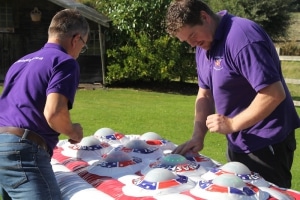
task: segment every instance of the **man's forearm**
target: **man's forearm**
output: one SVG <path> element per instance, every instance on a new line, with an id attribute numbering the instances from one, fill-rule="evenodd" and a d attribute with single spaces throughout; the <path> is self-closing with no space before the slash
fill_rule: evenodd
<path id="1" fill-rule="evenodd" d="M 199 90 L 195 103 L 195 109 L 194 126 L 194 130 L 193 137 L 199 137 L 203 139 L 204 139 L 206 133 L 208 129 L 207 130 L 206 122 L 207 116 L 213 114 L 214 112 L 214 102 L 210 92 L 200 89 Z"/>
<path id="2" fill-rule="evenodd" d="M 243 111 L 234 117 L 232 119 L 232 124 L 233 132 L 239 131 L 250 127 L 269 116 L 276 108 L 285 98 L 285 93 L 281 84 L 281 82 L 277 82 L 263 89 L 261 92 L 260 91 L 250 105 Z"/>

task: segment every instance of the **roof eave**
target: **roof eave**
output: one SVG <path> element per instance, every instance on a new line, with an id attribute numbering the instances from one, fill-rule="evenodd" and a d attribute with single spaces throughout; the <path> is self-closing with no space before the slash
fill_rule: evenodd
<path id="1" fill-rule="evenodd" d="M 110 25 L 111 20 L 107 17 L 98 12 L 94 9 L 83 4 L 75 2 L 71 0 L 47 0 L 55 4 L 64 8 L 66 8 L 77 9 L 84 17 L 101 25 L 105 27 L 109 27 Z"/>

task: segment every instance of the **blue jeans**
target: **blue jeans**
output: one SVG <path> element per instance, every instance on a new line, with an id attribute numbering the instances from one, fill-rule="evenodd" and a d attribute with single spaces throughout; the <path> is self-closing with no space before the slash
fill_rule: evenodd
<path id="1" fill-rule="evenodd" d="M 48 152 L 38 146 L 30 141 L 19 137 L 9 133 L 1 133 L 0 136 L 0 193 L 2 193 L 2 200 L 18 199 L 25 200 L 61 200 L 61 193 L 59 188 L 50 162 L 51 158 Z"/>

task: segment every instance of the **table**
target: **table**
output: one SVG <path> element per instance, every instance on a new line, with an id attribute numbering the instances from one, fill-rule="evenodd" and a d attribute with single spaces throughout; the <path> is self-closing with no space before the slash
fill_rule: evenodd
<path id="1" fill-rule="evenodd" d="M 151 132 L 141 135 L 126 135 L 106 129 L 84 138 L 79 144 L 72 144 L 65 140 L 59 141 L 53 155 L 51 163 L 64 200 L 80 200 L 84 199 L 93 200 L 111 200 L 115 199 L 120 200 L 169 200 L 174 200 L 178 199 L 185 200 L 223 199 L 268 200 L 273 200 L 278 199 L 283 200 L 300 199 L 300 192 L 289 189 L 280 188 L 275 185 L 264 180 L 259 174 L 250 171 L 247 167 L 240 163 L 234 162 L 222 164 L 206 156 L 199 153 L 189 153 L 184 156 L 170 153 L 177 145 L 159 136 L 158 134 Z"/>

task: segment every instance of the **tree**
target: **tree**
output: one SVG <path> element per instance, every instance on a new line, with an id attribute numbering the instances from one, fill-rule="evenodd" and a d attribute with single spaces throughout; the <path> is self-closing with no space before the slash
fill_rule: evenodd
<path id="1" fill-rule="evenodd" d="M 291 4 L 290 5 L 289 10 L 292 12 L 300 12 L 300 0 L 293 0 Z"/>
<path id="2" fill-rule="evenodd" d="M 103 0 L 95 2 L 95 6 L 99 12 L 107 15 L 113 22 L 112 27 L 106 37 L 109 45 L 107 53 L 109 62 L 108 66 L 107 81 L 109 83 L 116 81 L 131 80 L 135 81 L 139 80 L 158 81 L 168 81 L 174 78 L 178 78 L 183 81 L 190 77 L 196 75 L 195 70 L 194 63 L 190 61 L 191 54 L 186 54 L 187 45 L 181 43 L 176 39 L 172 38 L 166 34 L 163 23 L 167 7 L 171 0 L 151 0 L 147 1 L 133 0 Z"/>
<path id="3" fill-rule="evenodd" d="M 107 82 L 111 82 L 123 80 L 148 80 L 163 81 L 178 78 L 182 81 L 196 77 L 194 60 L 189 52 L 190 50 L 186 44 L 180 42 L 176 39 L 170 37 L 166 34 L 163 23 L 167 7 L 172 0 L 149 0 L 145 1 L 139 0 L 88 0 L 86 1 L 100 12 L 108 16 L 112 21 L 112 25 L 109 31 L 106 35 L 107 52 L 108 58 Z M 290 9 L 291 3 L 296 3 L 300 0 L 228 0 L 224 1 L 216 0 L 204 0 L 216 11 L 227 9 L 226 10 L 235 15 L 248 18 L 258 23 L 266 30 L 273 40 L 286 35 L 290 20 Z"/>
<path id="4" fill-rule="evenodd" d="M 138 35 L 141 32 L 146 33 L 150 39 L 156 39 L 165 34 L 165 32 L 162 24 L 167 7 L 171 0 L 149 0 L 145 1 L 137 0 L 113 0 L 115 1 L 107 0 L 99 0 L 101 1 L 96 1 L 95 5 L 98 10 L 111 18 L 113 22 L 113 26 L 115 30 L 114 34 L 118 34 L 118 37 L 128 40 L 128 36 L 133 33 Z"/>
<path id="5" fill-rule="evenodd" d="M 250 19 L 256 22 L 262 26 L 270 36 L 274 40 L 287 35 L 287 30 L 290 24 L 291 16 L 290 10 L 290 6 L 294 3 L 300 0 L 230 0 L 224 1 L 214 0 L 210 0 L 209 3 L 214 9 L 219 10 L 226 9 L 232 14 Z"/>

